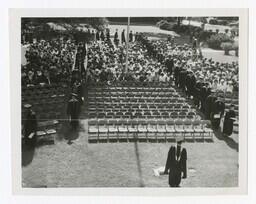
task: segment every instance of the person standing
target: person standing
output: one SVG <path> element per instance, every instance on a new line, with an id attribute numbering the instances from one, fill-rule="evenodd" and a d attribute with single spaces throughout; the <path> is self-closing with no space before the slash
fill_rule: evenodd
<path id="1" fill-rule="evenodd" d="M 171 146 L 168 153 L 164 174 L 169 174 L 169 186 L 172 187 L 179 187 L 180 183 L 182 178 L 187 178 L 187 152 L 185 148 L 181 148 L 181 145 L 182 141 L 178 141 L 177 144 L 177 149 L 175 146 Z"/>
<path id="2" fill-rule="evenodd" d="M 121 36 L 121 42 L 122 44 L 126 43 L 125 36 L 125 29 L 123 29 Z"/>
<path id="3" fill-rule="evenodd" d="M 133 35 L 132 31 L 130 31 L 129 36 L 129 42 L 133 42 Z"/>
<path id="4" fill-rule="evenodd" d="M 234 107 L 235 106 L 231 105 L 230 110 L 226 112 L 224 119 L 223 129 L 223 133 L 225 136 L 229 136 L 232 135 L 233 131 L 233 124 L 236 119 L 235 116 L 236 118 Z"/>
<path id="5" fill-rule="evenodd" d="M 79 102 L 77 98 L 78 97 L 77 94 L 73 93 L 72 92 L 70 100 L 68 102 L 67 110 L 67 114 L 69 117 L 70 124 L 72 129 L 76 129 L 77 128 L 79 123 L 78 122 L 79 113 L 80 107 Z"/>
<path id="6" fill-rule="evenodd" d="M 36 115 L 34 111 L 32 109 L 32 105 L 28 104 L 25 104 L 24 106 L 26 109 L 26 117 L 23 129 L 23 132 L 25 141 L 25 145 L 30 148 L 33 148 L 35 146 L 36 142 L 37 123 Z"/>
<path id="7" fill-rule="evenodd" d="M 96 41 L 99 41 L 100 39 L 100 34 L 98 30 L 97 29 L 96 36 Z"/>
<path id="8" fill-rule="evenodd" d="M 213 128 L 218 129 L 219 129 L 220 123 L 220 121 L 224 113 L 225 107 L 225 106 L 224 102 L 219 99 L 221 98 L 219 98 L 214 102 L 213 107 L 213 109 L 211 114 L 210 117 Z"/>
<path id="9" fill-rule="evenodd" d="M 101 31 L 100 37 L 102 42 L 103 40 L 104 42 L 105 38 L 104 31 Z"/>
<path id="10" fill-rule="evenodd" d="M 118 44 L 118 29 L 116 29 L 116 31 L 114 35 L 114 42 L 117 48 Z"/>

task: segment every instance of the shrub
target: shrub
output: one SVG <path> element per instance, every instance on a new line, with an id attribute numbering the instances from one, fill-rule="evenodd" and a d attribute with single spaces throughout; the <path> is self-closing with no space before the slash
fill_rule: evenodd
<path id="1" fill-rule="evenodd" d="M 233 39 L 228 36 L 228 35 L 221 33 L 217 34 L 215 34 L 211 35 L 211 36 L 207 41 L 207 43 L 210 48 L 217 49 L 221 49 L 221 43 L 228 42 L 233 43 Z"/>
<path id="2" fill-rule="evenodd" d="M 223 42 L 225 43 L 221 43 L 221 48 L 225 51 L 225 55 L 229 55 L 229 51 L 233 49 L 233 44 L 230 42 Z"/>
<path id="3" fill-rule="evenodd" d="M 165 20 L 160 20 L 162 21 L 157 22 L 157 26 L 161 29 L 166 30 L 172 30 L 173 28 L 173 23 L 169 23 L 169 22 Z"/>

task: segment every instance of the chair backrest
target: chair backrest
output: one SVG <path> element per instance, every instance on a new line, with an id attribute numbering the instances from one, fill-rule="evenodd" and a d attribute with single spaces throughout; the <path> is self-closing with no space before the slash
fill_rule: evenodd
<path id="1" fill-rule="evenodd" d="M 98 122 L 99 127 L 100 126 L 104 126 L 108 124 L 108 121 L 105 119 L 99 119 Z"/>
<path id="2" fill-rule="evenodd" d="M 108 125 L 113 126 L 115 126 L 117 124 L 117 120 L 113 119 L 109 119 L 111 120 L 108 120 Z"/>
<path id="3" fill-rule="evenodd" d="M 91 126 L 97 126 L 98 125 L 98 121 L 95 119 L 91 119 L 93 120 L 88 120 L 88 125 Z"/>
<path id="4" fill-rule="evenodd" d="M 166 123 L 168 126 L 174 126 L 175 124 L 175 120 L 167 120 Z"/>

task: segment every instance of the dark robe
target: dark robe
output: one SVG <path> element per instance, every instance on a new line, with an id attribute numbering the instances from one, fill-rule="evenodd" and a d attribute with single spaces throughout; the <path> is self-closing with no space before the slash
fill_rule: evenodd
<path id="1" fill-rule="evenodd" d="M 133 42 L 133 33 L 130 32 L 129 35 L 129 42 Z"/>
<path id="2" fill-rule="evenodd" d="M 100 35 L 98 31 L 96 33 L 96 40 L 99 41 L 100 39 Z"/>
<path id="3" fill-rule="evenodd" d="M 123 31 L 122 30 L 121 39 L 122 44 L 126 42 L 125 37 L 125 32 Z"/>
<path id="4" fill-rule="evenodd" d="M 100 37 L 103 42 L 105 39 L 105 37 L 104 32 L 101 32 Z"/>
<path id="5" fill-rule="evenodd" d="M 210 118 L 210 116 L 213 110 L 213 105 L 214 103 L 217 99 L 217 97 L 213 95 L 210 95 L 206 98 L 205 103 L 205 115 L 207 120 L 211 119 Z"/>
<path id="6" fill-rule="evenodd" d="M 80 108 L 79 101 L 73 97 L 73 98 L 70 99 L 68 103 L 67 109 L 67 113 L 71 118 L 70 125 L 71 123 L 72 128 L 76 128 L 78 125 L 79 110 Z"/>
<path id="7" fill-rule="evenodd" d="M 177 148 L 177 153 L 176 151 L 176 147 L 172 146 L 171 147 L 169 150 L 167 159 L 164 173 L 166 174 L 169 173 L 169 183 L 170 187 L 179 187 L 181 180 L 181 173 L 183 172 L 187 172 L 183 171 L 185 164 L 184 166 L 184 161 L 186 161 L 186 156 L 183 150 L 180 153 L 180 147 Z M 183 173 L 183 176 L 185 179 L 184 175 L 185 174 Z M 178 159 L 177 157 L 178 154 Z"/>
<path id="8" fill-rule="evenodd" d="M 224 119 L 223 132 L 223 133 L 227 135 L 228 136 L 232 135 L 233 131 L 233 124 L 234 120 L 231 118 L 235 118 L 236 117 L 235 112 L 234 110 L 229 110 L 228 113 L 227 111 Z"/>
<path id="9" fill-rule="evenodd" d="M 218 129 L 220 125 L 220 121 L 222 116 L 223 116 L 225 108 L 225 106 L 224 102 L 220 101 L 221 100 L 216 100 L 214 103 L 212 112 L 210 117 L 213 128 Z M 220 115 L 220 117 L 217 117 L 215 116 Z"/>
<path id="10" fill-rule="evenodd" d="M 31 146 L 31 147 L 35 145 L 36 139 L 37 123 L 37 121 L 35 113 L 31 110 L 29 110 L 28 114 L 27 114 L 24 126 L 24 132 L 25 144 Z M 31 138 L 29 138 L 29 135 L 32 133 L 34 133 L 34 136 Z"/>

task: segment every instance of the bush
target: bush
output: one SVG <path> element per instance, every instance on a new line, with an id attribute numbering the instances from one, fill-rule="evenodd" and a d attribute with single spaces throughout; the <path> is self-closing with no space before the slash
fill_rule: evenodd
<path id="1" fill-rule="evenodd" d="M 160 29 L 167 30 L 173 30 L 173 27 L 174 23 L 169 22 L 166 20 L 162 20 L 156 23 L 156 24 Z"/>
<path id="2" fill-rule="evenodd" d="M 221 44 L 225 42 L 228 42 L 233 43 L 233 39 L 228 36 L 228 35 L 221 33 L 212 35 L 211 36 L 207 41 L 208 46 L 213 49 L 221 49 Z"/>
<path id="3" fill-rule="evenodd" d="M 225 43 L 221 43 L 221 48 L 225 51 L 225 55 L 229 55 L 229 51 L 233 49 L 233 44 L 230 42 L 223 42 Z"/>

